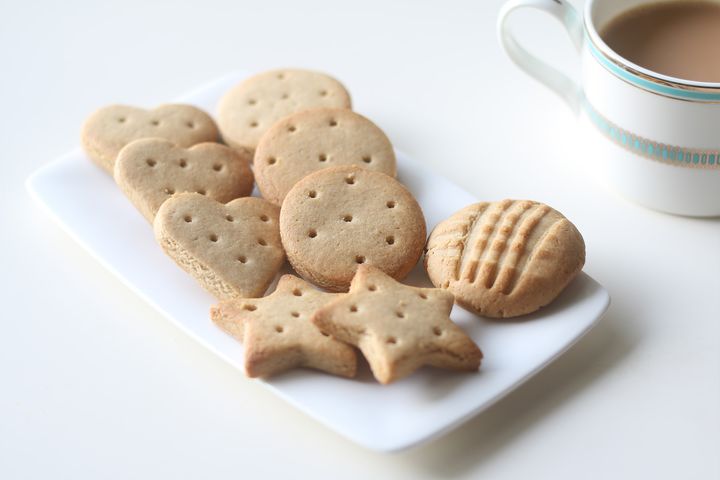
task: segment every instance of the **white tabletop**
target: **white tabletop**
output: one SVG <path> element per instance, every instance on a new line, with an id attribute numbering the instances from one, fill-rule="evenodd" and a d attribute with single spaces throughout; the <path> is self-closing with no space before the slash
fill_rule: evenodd
<path id="1" fill-rule="evenodd" d="M 242 477 L 385 478 L 688 478 L 707 479 L 720 477 L 720 301 L 718 293 L 720 221 L 665 216 L 628 203 L 583 175 L 584 154 L 574 148 L 575 121 L 558 99 L 515 69 L 499 50 L 493 26 L 501 1 L 447 2 L 225 2 L 206 0 L 192 6 L 131 0 L 110 8 L 97 2 L 13 3 L 0 12 L 0 141 L 1 299 L 6 308 L 0 342 L 0 478 L 236 478 Z M 551 204 L 575 222 L 586 239 L 588 258 L 585 270 L 609 289 L 614 302 L 600 325 L 570 351 L 501 402 L 452 433 L 428 445 L 398 454 L 381 454 L 361 449 L 311 420 L 185 336 L 109 274 L 45 216 L 27 196 L 22 183 L 33 170 L 76 146 L 83 117 L 99 106 L 115 102 L 152 106 L 235 69 L 257 71 L 278 66 L 296 66 L 328 70 L 351 89 L 356 110 L 378 122 L 396 146 L 484 199 L 531 198 Z M 515 23 L 532 46 L 571 70 L 575 66 L 571 46 L 551 19 L 519 14 Z"/>

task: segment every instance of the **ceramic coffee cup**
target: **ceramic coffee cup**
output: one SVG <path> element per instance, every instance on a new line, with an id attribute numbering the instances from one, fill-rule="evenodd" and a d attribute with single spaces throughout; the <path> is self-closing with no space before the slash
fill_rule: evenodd
<path id="1" fill-rule="evenodd" d="M 605 182 L 626 197 L 648 207 L 670 213 L 694 216 L 720 216 L 720 83 L 697 82 L 666 76 L 636 65 L 611 50 L 599 35 L 598 29 L 625 10 L 651 2 L 644 0 L 587 0 L 582 16 L 565 0 L 510 0 L 501 10 L 498 21 L 499 38 L 507 54 L 519 67 L 558 94 L 578 115 L 582 127 L 583 156 L 598 170 Z M 518 43 L 508 27 L 507 20 L 511 13 L 525 6 L 547 12 L 561 21 L 580 55 L 582 70 L 582 84 L 578 85 L 556 69 L 531 54 Z"/>

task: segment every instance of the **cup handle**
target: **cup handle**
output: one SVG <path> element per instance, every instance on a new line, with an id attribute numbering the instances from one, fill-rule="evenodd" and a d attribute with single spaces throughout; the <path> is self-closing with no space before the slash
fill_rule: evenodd
<path id="1" fill-rule="evenodd" d="M 530 53 L 520 45 L 507 26 L 507 19 L 513 11 L 525 7 L 531 7 L 548 13 L 562 22 L 577 51 L 581 51 L 584 39 L 582 22 L 575 8 L 565 0 L 509 0 L 502 8 L 499 14 L 497 24 L 497 31 L 500 43 L 508 56 L 519 68 L 545 85 L 561 97 L 568 105 L 575 114 L 579 114 L 582 96 L 580 86 L 558 70 Z"/>

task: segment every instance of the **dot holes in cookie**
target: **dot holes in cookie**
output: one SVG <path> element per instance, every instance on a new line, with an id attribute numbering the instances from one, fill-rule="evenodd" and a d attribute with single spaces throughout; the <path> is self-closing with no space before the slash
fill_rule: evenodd
<path id="1" fill-rule="evenodd" d="M 234 217 L 233 216 L 228 214 L 228 216 L 227 214 L 225 218 L 228 222 L 232 222 L 234 221 Z"/>
<path id="2" fill-rule="evenodd" d="M 328 94 L 327 90 L 321 90 L 319 93 L 320 96 L 324 97 L 328 95 Z"/>
<path id="3" fill-rule="evenodd" d="M 332 118 L 329 122 L 329 126 L 332 127 L 334 127 L 338 125 L 338 124 L 337 120 L 333 119 Z"/>
<path id="4" fill-rule="evenodd" d="M 297 129 L 296 127 L 291 125 L 291 126 L 288 127 L 288 131 L 292 133 L 296 131 Z"/>
<path id="5" fill-rule="evenodd" d="M 427 294 L 423 293 L 425 292 L 420 292 L 419 295 L 420 298 L 423 299 L 428 299 Z"/>
<path id="6" fill-rule="evenodd" d="M 187 121 L 186 124 L 187 127 L 192 129 L 195 128 L 195 123 L 191 121 Z"/>
<path id="7" fill-rule="evenodd" d="M 254 128 L 258 127 L 259 123 L 257 121 L 253 121 L 250 123 L 250 127 Z"/>
<path id="8" fill-rule="evenodd" d="M 119 117 L 118 119 L 117 117 L 117 122 L 120 123 L 124 123 L 126 120 L 126 118 L 124 117 Z"/>
<path id="9" fill-rule="evenodd" d="M 299 314 L 301 313 L 295 311 L 291 312 L 291 316 L 295 318 L 297 318 L 301 315 Z"/>
<path id="10" fill-rule="evenodd" d="M 391 336 L 386 339 L 386 343 L 392 345 L 397 344 L 397 340 L 396 338 Z"/>
<path id="11" fill-rule="evenodd" d="M 212 242 L 217 242 L 218 240 L 218 236 L 216 234 L 213 234 L 209 235 L 209 240 Z"/>
<path id="12" fill-rule="evenodd" d="M 179 162 L 179 166 L 182 168 L 186 168 L 187 166 L 187 161 L 184 159 L 180 159 Z"/>
<path id="13" fill-rule="evenodd" d="M 262 246 L 267 246 L 267 244 L 266 240 L 262 239 L 258 239 L 257 243 Z"/>
<path id="14" fill-rule="evenodd" d="M 404 312 L 400 311 L 397 311 L 395 312 L 397 317 L 400 318 L 405 318 L 405 316 Z"/>
<path id="15" fill-rule="evenodd" d="M 153 167 L 156 165 L 156 161 L 153 159 L 147 159 L 146 162 L 148 166 Z"/>
<path id="16" fill-rule="evenodd" d="M 355 260 L 357 264 L 361 264 L 365 263 L 366 260 L 364 256 L 360 255 L 359 255 L 355 257 Z"/>
<path id="17" fill-rule="evenodd" d="M 352 176 L 348 176 L 345 180 L 345 182 L 349 185 L 354 185 L 355 183 L 355 178 Z"/>
<path id="18" fill-rule="evenodd" d="M 278 333 L 282 333 L 284 332 L 284 328 L 281 326 L 275 326 L 275 331 Z"/>
<path id="19" fill-rule="evenodd" d="M 249 105 L 255 105 L 257 102 L 257 100 L 253 99 L 249 99 L 248 102 Z"/>
<path id="20" fill-rule="evenodd" d="M 356 313 L 358 311 L 358 307 L 355 305 L 351 305 L 349 309 L 350 311 L 351 312 Z"/>
<path id="21" fill-rule="evenodd" d="M 326 162 L 327 160 L 327 155 L 323 154 L 319 154 L 318 159 L 321 162 Z"/>
<path id="22" fill-rule="evenodd" d="M 192 222 L 192 217 L 190 215 L 186 215 L 184 216 L 184 220 L 187 224 L 188 223 Z"/>
<path id="23" fill-rule="evenodd" d="M 302 291 L 299 289 L 297 288 L 292 291 L 293 295 L 298 297 L 301 296 L 302 296 Z"/>
<path id="24" fill-rule="evenodd" d="M 395 208 L 396 204 L 396 202 L 391 200 L 389 201 L 387 201 L 386 204 L 387 208 L 391 208 L 389 209 Z"/>
<path id="25" fill-rule="evenodd" d="M 435 336 L 441 336 L 442 334 L 442 330 L 438 327 L 433 327 L 432 331 Z"/>
<path id="26" fill-rule="evenodd" d="M 371 156 L 367 155 L 366 155 L 362 157 L 362 161 L 367 164 L 371 163 L 372 159 Z"/>
<path id="27" fill-rule="evenodd" d="M 241 255 L 236 259 L 242 264 L 248 263 L 247 262 L 247 257 L 243 256 L 245 255 Z"/>
<path id="28" fill-rule="evenodd" d="M 353 219 L 352 215 L 351 215 L 348 214 L 343 216 L 343 221 L 349 223 L 350 221 L 351 223 Z"/>
<path id="29" fill-rule="evenodd" d="M 217 172 L 220 172 L 222 170 L 223 166 L 222 164 L 214 164 L 213 166 L 213 170 Z"/>
<path id="30" fill-rule="evenodd" d="M 393 245 L 395 243 L 395 239 L 394 236 L 389 236 L 385 238 L 387 245 Z"/>
<path id="31" fill-rule="evenodd" d="M 160 122 L 159 120 L 152 120 L 151 123 L 154 126 L 159 126 Z"/>
<path id="32" fill-rule="evenodd" d="M 276 164 L 277 160 L 275 157 L 269 157 L 267 160 L 268 165 L 272 165 Z"/>
<path id="33" fill-rule="evenodd" d="M 313 229 L 312 229 L 308 231 L 308 236 L 311 238 L 316 238 L 317 234 L 317 231 Z"/>
<path id="34" fill-rule="evenodd" d="M 377 286 L 373 284 L 369 284 L 371 285 L 368 285 L 368 290 L 371 291 L 375 291 L 377 290 Z"/>
<path id="35" fill-rule="evenodd" d="M 269 217 L 266 215 L 264 214 L 259 217 L 262 222 L 267 222 L 269 221 Z"/>
<path id="36" fill-rule="evenodd" d="M 313 190 L 312 190 L 308 192 L 308 196 L 311 198 L 316 198 L 317 196 L 317 192 Z"/>
<path id="37" fill-rule="evenodd" d="M 198 188 L 197 193 L 201 195 L 206 195 L 206 190 L 204 189 L 199 189 Z"/>
<path id="38" fill-rule="evenodd" d="M 251 304 L 245 304 L 243 308 L 248 311 L 253 311 L 257 310 L 257 307 L 255 305 Z"/>

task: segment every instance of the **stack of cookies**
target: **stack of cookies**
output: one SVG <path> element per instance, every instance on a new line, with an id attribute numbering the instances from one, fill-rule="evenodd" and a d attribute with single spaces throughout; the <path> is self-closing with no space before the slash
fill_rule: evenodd
<path id="1" fill-rule="evenodd" d="M 189 105 L 164 105 L 152 110 L 110 105 L 93 114 L 83 126 L 82 143 L 89 157 L 112 175 L 123 192 L 153 227 L 156 238 L 165 253 L 220 301 L 209 314 L 214 323 L 244 344 L 245 368 L 250 377 L 267 377 L 295 367 L 309 367 L 347 378 L 356 375 L 358 349 L 367 360 L 376 379 L 383 384 L 402 378 L 424 365 L 457 370 L 477 371 L 483 355 L 478 347 L 449 317 L 454 302 L 486 317 L 505 318 L 530 313 L 551 302 L 583 267 L 585 243 L 576 228 L 557 211 L 534 201 L 509 201 L 469 205 L 437 226 L 428 239 L 424 215 L 412 193 L 398 180 L 395 153 L 386 135 L 372 121 L 352 111 L 350 95 L 340 82 L 322 73 L 300 70 L 277 70 L 256 75 L 228 91 L 218 106 L 217 125 L 209 115 Z M 429 278 L 437 288 L 417 288 L 400 283 L 424 255 Z M 288 259 L 296 275 L 283 275 L 272 294 L 264 296 Z M 250 196 L 255 184 L 262 198 Z"/>

